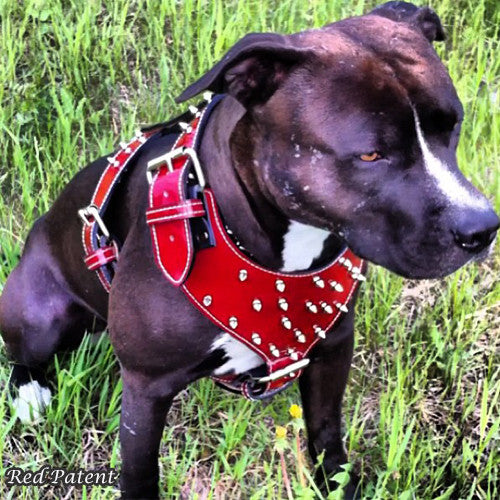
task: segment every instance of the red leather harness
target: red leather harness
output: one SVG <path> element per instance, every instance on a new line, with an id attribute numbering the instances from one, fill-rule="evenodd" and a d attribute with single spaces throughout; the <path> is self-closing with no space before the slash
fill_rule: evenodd
<path id="1" fill-rule="evenodd" d="M 296 273 L 280 273 L 263 268 L 243 254 L 227 234 L 212 191 L 206 185 L 196 152 L 205 121 L 222 96 L 216 96 L 202 112 L 192 107 L 194 118 L 190 124 L 180 123 L 183 129 L 172 150 L 148 163 L 148 178 L 150 182 L 149 201 L 146 219 L 151 231 L 155 261 L 167 280 L 181 288 L 193 305 L 220 328 L 257 353 L 266 365 L 267 373 L 260 377 L 227 375 L 213 378 L 229 388 L 238 390 L 251 399 L 267 397 L 283 389 L 300 376 L 304 367 L 309 363 L 307 355 L 314 345 L 326 336 L 342 313 L 347 312 L 347 306 L 360 281 L 364 280 L 363 271 L 364 263 L 347 248 L 330 264 L 314 272 Z M 102 220 L 102 215 L 116 181 L 134 155 L 158 129 L 139 134 L 113 156 L 101 177 L 90 206 L 79 212 L 84 221 L 83 240 L 88 268 L 97 272 L 104 287 L 109 291 L 112 275 L 111 265 L 118 256 L 117 246 L 112 240 Z M 196 247 L 193 237 L 193 221 L 203 221 L 204 245 Z"/>

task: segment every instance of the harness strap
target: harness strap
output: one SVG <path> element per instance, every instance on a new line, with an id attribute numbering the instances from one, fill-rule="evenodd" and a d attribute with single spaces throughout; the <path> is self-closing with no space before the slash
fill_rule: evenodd
<path id="1" fill-rule="evenodd" d="M 119 148 L 115 154 L 107 159 L 108 164 L 104 170 L 94 191 L 90 204 L 86 207 L 79 210 L 78 214 L 83 223 L 82 238 L 85 254 L 84 261 L 89 270 L 95 271 L 105 290 L 109 292 L 112 278 L 114 273 L 114 264 L 118 257 L 118 243 L 112 236 L 103 220 L 104 214 L 109 202 L 114 188 L 122 175 L 126 170 L 131 161 L 148 140 L 156 134 L 160 129 L 156 128 L 143 133 L 139 130 L 129 143 L 121 143 Z"/>
<path id="2" fill-rule="evenodd" d="M 146 219 L 148 224 L 152 224 L 161 222 L 165 222 L 205 216 L 206 214 L 202 200 L 193 199 L 189 199 L 180 204 L 161 208 L 148 210 L 146 213 Z"/>

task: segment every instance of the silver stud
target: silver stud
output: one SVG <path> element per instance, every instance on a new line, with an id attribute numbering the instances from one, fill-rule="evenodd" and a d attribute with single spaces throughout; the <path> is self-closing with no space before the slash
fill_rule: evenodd
<path id="1" fill-rule="evenodd" d="M 283 292 L 285 289 L 285 284 L 283 280 L 279 279 L 275 282 L 276 289 L 280 292 Z"/>
<path id="2" fill-rule="evenodd" d="M 290 348 L 288 349 L 288 353 L 290 357 L 293 361 L 298 361 L 299 357 L 297 352 L 294 349 Z"/>
<path id="3" fill-rule="evenodd" d="M 119 143 L 119 145 L 122 150 L 126 149 L 128 145 L 126 144 L 128 143 L 126 143 L 122 141 L 122 142 Z"/>
<path id="4" fill-rule="evenodd" d="M 126 147 L 124 151 L 125 151 L 126 154 L 131 154 L 132 152 L 132 148 L 130 147 Z"/>
<path id="5" fill-rule="evenodd" d="M 189 124 L 185 122 L 179 121 L 181 122 L 178 122 L 179 127 L 183 130 L 186 131 L 189 126 Z"/>
<path id="6" fill-rule="evenodd" d="M 352 267 L 351 272 L 353 274 L 360 274 L 361 270 L 359 267 Z"/>
<path id="7" fill-rule="evenodd" d="M 234 329 L 238 326 L 238 321 L 236 317 L 235 316 L 231 316 L 229 319 L 229 326 Z"/>
<path id="8" fill-rule="evenodd" d="M 271 354 L 275 356 L 275 357 L 279 357 L 280 355 L 280 353 L 276 346 L 274 344 L 270 344 L 269 347 Z"/>
<path id="9" fill-rule="evenodd" d="M 362 274 L 361 273 L 353 275 L 353 278 L 359 281 L 366 281 L 366 277 Z"/>
<path id="10" fill-rule="evenodd" d="M 208 295 L 205 295 L 203 299 L 203 304 L 207 307 L 209 307 L 212 303 L 212 296 Z"/>
<path id="11" fill-rule="evenodd" d="M 351 270 L 353 266 L 352 267 L 352 263 L 349 259 L 345 258 L 342 264 L 350 271 Z"/>
<path id="12" fill-rule="evenodd" d="M 248 276 L 248 272 L 244 269 L 243 269 L 239 271 L 239 276 L 238 274 L 239 281 L 243 282 L 244 281 L 246 280 Z"/>
<path id="13" fill-rule="evenodd" d="M 314 325 L 313 328 L 316 335 L 321 338 L 324 339 L 326 338 L 326 332 L 322 328 L 317 325 Z"/>
<path id="14" fill-rule="evenodd" d="M 197 107 L 193 105 L 189 105 L 189 107 L 188 108 L 191 114 L 196 115 L 199 111 Z"/>
<path id="15" fill-rule="evenodd" d="M 339 302 L 338 301 L 335 305 L 341 312 L 346 313 L 348 312 L 348 309 L 345 304 L 343 304 Z"/>
<path id="16" fill-rule="evenodd" d="M 296 373 L 294 372 L 290 372 L 289 374 L 289 378 L 294 378 L 296 375 Z"/>
<path id="17" fill-rule="evenodd" d="M 203 99 L 209 103 L 210 103 L 213 97 L 213 92 L 209 91 L 205 91 L 203 94 Z"/>
<path id="18" fill-rule="evenodd" d="M 342 292 L 344 291 L 344 287 L 339 283 L 336 281 L 333 280 L 329 281 L 329 284 L 332 289 L 338 292 Z"/>
<path id="19" fill-rule="evenodd" d="M 324 312 L 328 314 L 332 314 L 333 312 L 333 308 L 327 303 L 322 301 L 321 303 L 320 301 L 320 305 Z"/>
<path id="20" fill-rule="evenodd" d="M 252 305 L 252 306 L 255 311 L 260 312 L 262 309 L 262 302 L 258 299 L 257 298 L 253 300 Z"/>
<path id="21" fill-rule="evenodd" d="M 289 306 L 285 298 L 279 298 L 278 302 L 278 306 L 284 311 L 287 311 Z"/>
<path id="22" fill-rule="evenodd" d="M 340 257 L 338 261 L 340 264 L 343 264 L 345 261 L 346 260 L 345 257 Z"/>
<path id="23" fill-rule="evenodd" d="M 283 318 L 282 316 L 281 322 L 282 326 L 287 329 L 290 330 L 292 326 L 290 319 L 284 316 Z"/>
<path id="24" fill-rule="evenodd" d="M 318 311 L 318 309 L 316 305 L 310 301 L 306 301 L 306 303 L 305 304 L 307 309 L 312 313 L 316 314 Z"/>
<path id="25" fill-rule="evenodd" d="M 326 287 L 325 286 L 325 283 L 323 279 L 322 280 L 319 276 L 315 276 L 314 278 L 313 276 L 313 281 L 317 287 L 322 288 Z"/>
<path id="26" fill-rule="evenodd" d="M 135 137 L 138 138 L 144 137 L 143 136 L 143 134 L 141 130 L 140 129 L 136 129 L 135 133 Z"/>
<path id="27" fill-rule="evenodd" d="M 295 336 L 296 338 L 299 343 L 304 343 L 306 342 L 306 338 L 304 334 L 298 329 L 296 329 L 294 330 Z"/>
<path id="28" fill-rule="evenodd" d="M 254 332 L 253 334 L 252 332 L 252 340 L 254 344 L 259 345 L 260 345 L 262 341 L 261 338 L 259 334 Z"/>

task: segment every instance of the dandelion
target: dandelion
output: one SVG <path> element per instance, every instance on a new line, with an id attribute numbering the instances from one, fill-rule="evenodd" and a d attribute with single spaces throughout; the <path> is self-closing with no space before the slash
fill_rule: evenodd
<path id="1" fill-rule="evenodd" d="M 303 411 L 301 407 L 300 406 L 296 404 L 292 404 L 289 409 L 289 412 L 292 417 L 293 418 L 298 419 L 302 418 Z"/>
<path id="2" fill-rule="evenodd" d="M 286 427 L 280 426 L 276 426 L 276 438 L 278 439 L 282 439 L 286 438 L 287 432 L 287 431 Z"/>

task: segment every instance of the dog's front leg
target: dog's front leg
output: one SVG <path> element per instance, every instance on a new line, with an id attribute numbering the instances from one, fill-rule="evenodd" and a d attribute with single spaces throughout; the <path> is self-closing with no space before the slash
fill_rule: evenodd
<path id="1" fill-rule="evenodd" d="M 168 388 L 168 381 L 163 377 L 153 379 L 137 372 L 130 372 L 122 367 L 123 390 L 122 399 L 122 408 L 120 426 L 120 434 L 122 465 L 120 483 L 121 492 L 124 499 L 148 498 L 158 498 L 158 484 L 159 476 L 158 461 L 159 447 L 167 413 L 176 391 L 170 394 L 163 389 Z M 162 394 L 158 394 L 158 386 L 162 386 Z"/>
<path id="2" fill-rule="evenodd" d="M 300 387 L 308 435 L 308 446 L 311 457 L 315 463 L 319 455 L 324 453 L 322 464 L 316 475 L 316 481 L 319 486 L 326 489 L 326 485 L 334 487 L 334 484 L 328 484 L 329 478 L 338 471 L 340 466 L 348 461 L 342 440 L 341 417 L 342 400 L 348 377 L 353 351 L 353 324 L 354 314 L 351 310 L 333 331 L 329 333 L 327 339 L 318 345 L 312 353 L 312 362 L 300 379 Z M 357 480 L 352 478 L 351 483 L 345 490 L 345 498 L 354 498 Z"/>

